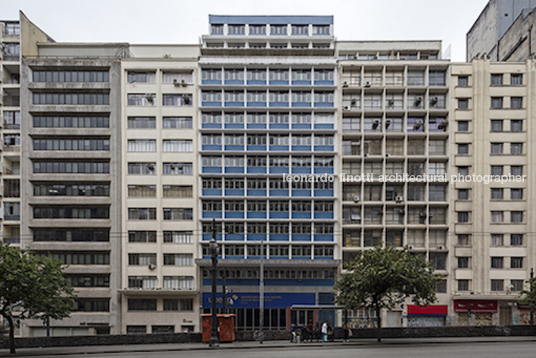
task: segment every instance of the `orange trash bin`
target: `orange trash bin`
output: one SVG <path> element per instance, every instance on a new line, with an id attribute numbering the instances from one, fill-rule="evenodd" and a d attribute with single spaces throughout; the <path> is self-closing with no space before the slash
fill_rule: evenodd
<path id="1" fill-rule="evenodd" d="M 218 314 L 219 332 L 219 338 L 220 342 L 233 342 L 235 339 L 235 314 Z M 212 314 L 201 314 L 202 320 L 202 342 L 209 342 L 211 336 L 212 328 Z"/>

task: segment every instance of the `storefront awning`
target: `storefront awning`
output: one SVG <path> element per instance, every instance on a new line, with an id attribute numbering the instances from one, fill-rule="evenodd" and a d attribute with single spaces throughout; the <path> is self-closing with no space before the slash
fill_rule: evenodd
<path id="1" fill-rule="evenodd" d="M 467 313 L 470 306 L 471 308 L 471 313 L 495 313 L 498 311 L 498 307 L 497 300 L 454 300 L 454 308 L 455 312 L 462 313 Z"/>
<path id="2" fill-rule="evenodd" d="M 415 316 L 419 315 L 424 316 L 446 316 L 448 313 L 448 305 L 434 305 L 426 306 L 422 307 L 417 305 L 407 305 L 407 312 L 408 316 Z"/>

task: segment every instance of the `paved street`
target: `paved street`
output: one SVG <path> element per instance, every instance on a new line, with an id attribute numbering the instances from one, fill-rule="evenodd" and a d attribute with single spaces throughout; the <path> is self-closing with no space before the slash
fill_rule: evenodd
<path id="1" fill-rule="evenodd" d="M 412 358 L 450 358 L 460 356 L 474 358 L 490 358 L 494 357 L 521 358 L 535 358 L 536 342 L 533 337 L 491 337 L 479 338 L 442 338 L 431 340 L 408 339 L 404 340 L 386 340 L 381 344 L 371 341 L 361 341 L 346 343 L 312 344 L 290 344 L 286 342 L 266 342 L 261 348 L 257 342 L 239 342 L 231 344 L 224 344 L 218 349 L 207 349 L 206 345 L 197 344 L 141 345 L 98 347 L 71 347 L 19 350 L 17 357 L 60 357 L 79 358 L 83 357 L 100 358 L 119 358 L 123 357 L 136 358 L 152 357 L 165 358 L 169 357 L 208 358 L 248 358 L 252 357 L 267 358 L 282 356 L 286 358 L 297 358 L 301 357 L 314 358 L 346 358 L 350 357 L 369 358 L 395 357 Z M 9 356 L 8 352 L 2 350 L 0 357 L 5 357 Z"/>

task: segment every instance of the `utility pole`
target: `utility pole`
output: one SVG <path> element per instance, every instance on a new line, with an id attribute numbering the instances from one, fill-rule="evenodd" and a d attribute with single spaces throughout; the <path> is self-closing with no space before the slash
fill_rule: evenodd
<path id="1" fill-rule="evenodd" d="M 261 249 L 260 272 L 260 280 L 259 297 L 260 319 L 260 344 L 264 343 L 263 342 L 263 337 L 264 315 L 264 241 L 265 240 L 261 239 Z"/>
<path id="2" fill-rule="evenodd" d="M 226 314 L 227 312 L 226 303 L 226 278 L 225 269 L 223 269 L 222 271 L 221 269 L 222 285 L 222 294 L 223 304 L 222 302 L 223 313 Z"/>

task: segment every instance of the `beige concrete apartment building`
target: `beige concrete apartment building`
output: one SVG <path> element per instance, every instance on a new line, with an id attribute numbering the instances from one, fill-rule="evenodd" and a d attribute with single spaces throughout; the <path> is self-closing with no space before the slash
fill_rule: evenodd
<path id="1" fill-rule="evenodd" d="M 197 62 L 199 54 L 199 46 L 132 45 L 129 49 L 133 57 L 122 60 L 121 86 L 122 90 L 122 127 L 121 131 L 123 154 L 121 173 L 123 192 L 121 203 L 123 232 L 121 236 L 122 245 L 121 290 L 122 333 L 168 333 L 200 330 L 199 321 L 199 286 L 194 258 L 198 256 L 197 244 L 199 235 L 196 224 L 198 188 L 197 169 Z"/>
<path id="2" fill-rule="evenodd" d="M 491 62 L 487 59 L 476 59 L 469 63 L 454 63 L 451 70 L 452 132 L 450 143 L 452 150 L 450 171 L 459 178 L 451 185 L 451 229 L 452 237 L 450 250 L 452 258 L 450 262 L 453 324 L 499 325 L 528 323 L 529 307 L 518 304 L 518 291 L 524 288 L 535 263 L 534 228 L 534 151 L 534 107 L 535 73 L 533 60 L 520 63 Z M 503 183 L 495 181 L 486 183 L 484 178 L 472 177 L 473 174 L 503 178 Z"/>
<path id="3" fill-rule="evenodd" d="M 448 269 L 449 185 L 443 180 L 449 169 L 449 93 L 450 61 L 441 59 L 441 41 L 391 41 L 349 42 L 337 42 L 340 82 L 342 97 L 339 106 L 341 110 L 342 161 L 343 185 L 342 189 L 343 261 L 350 262 L 363 250 L 369 249 L 381 243 L 398 247 L 407 246 L 415 253 L 424 255 L 444 278 L 437 287 L 438 303 L 416 316 L 415 306 L 408 304 L 396 311 L 385 312 L 382 320 L 390 327 L 407 326 L 448 325 L 447 308 L 449 300 Z M 374 326 L 375 313 L 359 311 L 353 312 L 352 321 L 357 326 Z M 407 179 L 404 175 L 428 178 L 418 182 Z M 349 180 L 352 176 L 358 180 Z"/>

